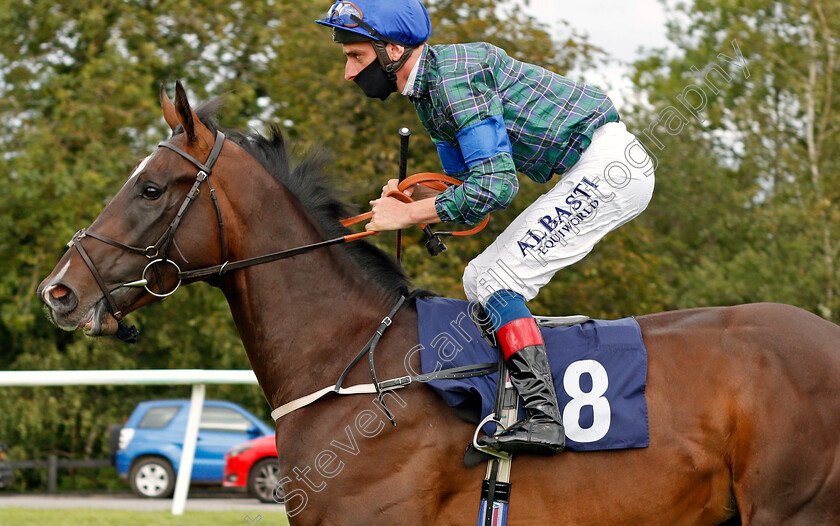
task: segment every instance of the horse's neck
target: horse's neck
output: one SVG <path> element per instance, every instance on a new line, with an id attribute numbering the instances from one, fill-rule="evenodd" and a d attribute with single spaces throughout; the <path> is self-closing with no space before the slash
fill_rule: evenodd
<path id="1" fill-rule="evenodd" d="M 373 334 L 379 323 L 391 307 L 374 284 L 368 282 L 340 252 L 342 247 L 315 250 L 292 258 L 238 270 L 228 275 L 222 287 L 230 305 L 233 316 L 253 369 L 270 404 L 275 407 L 290 400 L 310 393 L 336 380 L 344 367 Z M 256 206 L 269 213 L 252 214 L 240 213 L 236 219 L 237 241 L 232 243 L 232 261 L 324 240 L 286 189 L 273 188 L 271 192 L 265 191 L 257 198 L 265 201 Z"/>

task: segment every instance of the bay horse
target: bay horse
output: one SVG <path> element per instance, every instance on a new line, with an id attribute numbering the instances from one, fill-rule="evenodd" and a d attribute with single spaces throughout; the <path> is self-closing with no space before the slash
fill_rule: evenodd
<path id="1" fill-rule="evenodd" d="M 192 109 L 179 82 L 173 104 L 161 88 L 163 115 L 174 134 L 142 162 L 89 228 L 78 236 L 37 291 L 55 325 L 92 336 L 115 334 L 122 316 L 175 289 L 177 269 L 215 268 L 214 276 L 195 276 L 185 281 L 208 280 L 223 291 L 265 398 L 273 409 L 334 382 L 353 356 L 360 350 L 410 283 L 392 258 L 365 241 L 320 248 L 278 261 L 224 272 L 220 265 L 348 234 L 338 221 L 347 212 L 320 177 L 326 163 L 318 156 L 308 156 L 292 169 L 281 134 L 275 129 L 270 137 L 230 132 L 209 167 L 218 136 L 213 103 Z M 651 446 L 644 449 L 560 454 L 550 458 L 519 455 L 513 464 L 509 525 L 714 525 L 807 525 L 840 523 L 840 327 L 804 310 L 781 304 L 753 304 L 668 312 L 637 317 L 648 353 L 647 393 Z M 428 386 L 414 385 L 385 396 L 398 424 L 392 427 L 370 395 L 327 397 L 276 422 L 277 445 L 291 523 L 356 525 L 475 524 L 485 467 L 466 468 L 460 461 L 475 427 L 461 420 Z M 376 351 L 379 378 L 405 376 L 407 364 L 417 372 L 417 310 L 410 301 L 397 314 Z M 365 366 L 352 368 L 345 386 L 371 381 Z M 206 168 L 212 191 L 197 179 Z M 149 289 L 133 286 L 141 275 Z"/>

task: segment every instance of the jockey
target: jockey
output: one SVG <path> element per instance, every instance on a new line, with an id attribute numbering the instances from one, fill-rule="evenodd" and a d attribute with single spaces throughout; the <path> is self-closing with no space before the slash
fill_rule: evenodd
<path id="1" fill-rule="evenodd" d="M 409 97 L 437 148 L 445 173 L 464 182 L 438 193 L 418 184 L 404 191 L 416 201 L 408 204 L 385 196 L 398 188 L 394 178 L 383 188 L 382 197 L 371 202 L 373 216 L 366 230 L 396 230 L 419 224 L 447 221 L 473 225 L 494 210 L 506 209 L 518 191 L 517 171 L 540 183 L 547 183 L 557 174 L 560 180 L 521 213 L 485 251 L 469 263 L 462 278 L 467 299 L 481 304 L 490 317 L 514 386 L 523 400 L 526 417 L 499 435 L 480 438 L 480 444 L 514 453 L 555 454 L 566 445 L 561 415 L 541 333 L 526 305 L 557 271 L 584 258 L 603 236 L 639 215 L 650 202 L 654 186 L 653 163 L 640 143 L 626 129 L 610 99 L 598 89 L 509 57 L 504 50 L 487 43 L 428 46 L 432 23 L 420 0 L 338 0 L 318 23 L 332 27 L 333 40 L 341 45 L 346 58 L 345 79 L 354 81 L 367 96 L 384 100 L 395 91 Z"/>

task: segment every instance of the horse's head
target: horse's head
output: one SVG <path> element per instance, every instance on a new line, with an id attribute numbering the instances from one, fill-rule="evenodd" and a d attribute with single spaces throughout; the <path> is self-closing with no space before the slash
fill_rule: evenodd
<path id="1" fill-rule="evenodd" d="M 127 341 L 133 337 L 121 322 L 125 314 L 172 292 L 179 285 L 178 268 L 186 263 L 193 267 L 218 263 L 220 253 L 224 252 L 223 235 L 217 226 L 222 222 L 218 202 L 211 188 L 200 188 L 210 183 L 208 175 L 224 141 L 224 136 L 215 132 L 202 122 L 188 102 L 184 88 L 177 82 L 174 105 L 161 85 L 161 101 L 164 118 L 174 133 L 172 137 L 150 155 L 138 163 L 126 182 L 89 228 L 79 231 L 72 239 L 67 250 L 51 273 L 38 287 L 38 296 L 47 306 L 50 318 L 57 326 L 69 331 L 81 329 L 89 336 L 116 334 Z"/>

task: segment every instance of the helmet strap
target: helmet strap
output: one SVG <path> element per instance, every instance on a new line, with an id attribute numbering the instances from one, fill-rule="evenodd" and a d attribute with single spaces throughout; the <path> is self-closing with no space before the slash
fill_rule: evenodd
<path id="1" fill-rule="evenodd" d="M 397 82 L 396 72 L 400 70 L 411 56 L 416 47 L 414 46 L 401 46 L 405 49 L 402 55 L 397 61 L 390 60 L 386 47 L 388 43 L 380 40 L 373 40 L 371 43 L 376 53 L 380 64 L 391 82 Z"/>

